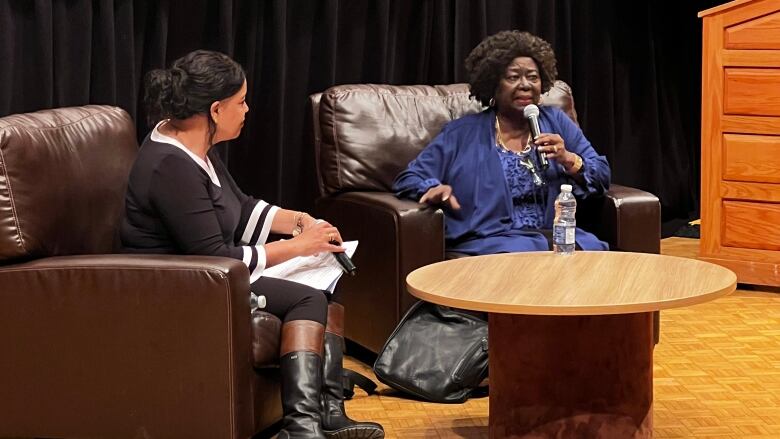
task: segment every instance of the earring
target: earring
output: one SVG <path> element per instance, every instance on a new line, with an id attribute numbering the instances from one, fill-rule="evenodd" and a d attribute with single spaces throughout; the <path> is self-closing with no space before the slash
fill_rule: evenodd
<path id="1" fill-rule="evenodd" d="M 494 107 L 495 105 L 495 99 L 491 97 L 488 104 L 489 107 Z"/>

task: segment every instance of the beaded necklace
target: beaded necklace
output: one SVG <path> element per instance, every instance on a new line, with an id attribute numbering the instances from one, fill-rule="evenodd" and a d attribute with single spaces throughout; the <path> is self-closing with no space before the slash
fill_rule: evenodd
<path id="1" fill-rule="evenodd" d="M 505 151 L 509 152 L 522 157 L 530 152 L 531 148 L 530 141 L 530 134 L 526 143 L 525 147 L 519 152 L 509 149 L 505 144 L 502 138 L 501 133 L 500 124 L 498 115 L 496 115 L 495 127 L 496 131 L 496 137 L 498 145 Z"/>
<path id="2" fill-rule="evenodd" d="M 534 184 L 538 187 L 544 185 L 543 181 L 539 175 L 535 166 L 528 153 L 531 151 L 530 134 L 525 146 L 520 152 L 509 149 L 504 143 L 501 134 L 500 125 L 498 115 L 496 115 L 495 130 L 496 128 L 496 138 L 498 146 L 500 146 L 502 150 L 515 155 L 519 158 L 519 164 L 528 169 L 532 177 Z"/>

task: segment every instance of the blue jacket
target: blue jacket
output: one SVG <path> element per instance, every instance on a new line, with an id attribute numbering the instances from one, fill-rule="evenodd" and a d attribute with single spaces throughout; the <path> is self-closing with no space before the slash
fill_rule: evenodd
<path id="1" fill-rule="evenodd" d="M 460 210 L 445 208 L 446 222 L 445 238 L 447 250 L 474 255 L 524 251 L 543 251 L 549 249 L 546 237 L 534 230 L 513 228 L 511 196 L 495 145 L 495 112 L 489 108 L 481 113 L 465 116 L 447 124 L 425 149 L 395 179 L 393 188 L 397 196 L 417 200 L 430 188 L 439 184 L 449 184 L 461 206 Z M 566 114 L 556 107 L 540 106 L 540 128 L 542 132 L 557 133 L 563 138 L 566 149 L 582 156 L 585 185 L 580 185 L 564 172 L 563 166 L 551 159 L 549 168 L 542 174 L 547 183 L 545 194 L 544 228 L 551 229 L 554 216 L 554 201 L 560 191 L 560 184 L 572 184 L 573 192 L 578 199 L 603 195 L 610 185 L 610 170 L 607 160 L 595 151 L 580 129 Z M 584 250 L 608 250 L 608 245 L 590 233 L 577 228 L 576 241 Z"/>

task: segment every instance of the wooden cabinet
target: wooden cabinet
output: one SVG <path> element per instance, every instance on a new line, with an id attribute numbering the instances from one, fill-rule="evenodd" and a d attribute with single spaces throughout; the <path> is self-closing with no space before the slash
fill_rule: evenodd
<path id="1" fill-rule="evenodd" d="M 703 18 L 701 160 L 702 171 L 701 194 L 701 258 L 724 266 L 736 272 L 739 282 L 780 286 L 780 0 L 738 0 L 701 12 L 698 16 Z"/>

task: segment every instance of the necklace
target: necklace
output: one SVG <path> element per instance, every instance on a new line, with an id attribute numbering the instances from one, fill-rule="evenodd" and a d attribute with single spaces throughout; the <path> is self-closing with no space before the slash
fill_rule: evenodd
<path id="1" fill-rule="evenodd" d="M 518 152 L 510 149 L 504 144 L 501 134 L 500 125 L 498 115 L 496 115 L 496 120 L 495 124 L 496 130 L 496 137 L 498 145 L 505 151 L 516 155 L 519 159 L 518 161 L 520 165 L 524 167 L 528 170 L 532 177 L 533 182 L 535 186 L 540 187 L 544 184 L 536 169 L 536 167 L 528 154 L 531 150 L 530 139 L 530 134 L 529 139 L 522 151 Z"/>
<path id="2" fill-rule="evenodd" d="M 516 155 L 522 157 L 529 153 L 531 149 L 530 142 L 526 142 L 525 147 L 519 152 L 509 149 L 505 144 L 502 138 L 501 133 L 500 124 L 498 115 L 496 115 L 495 127 L 496 131 L 496 138 L 498 145 L 505 151 Z M 530 141 L 530 134 L 529 139 Z"/>

